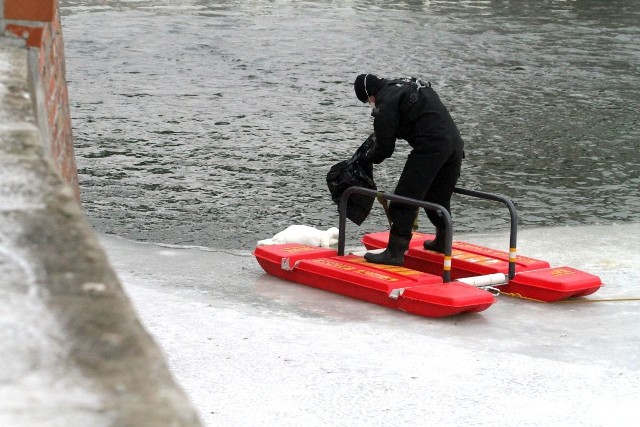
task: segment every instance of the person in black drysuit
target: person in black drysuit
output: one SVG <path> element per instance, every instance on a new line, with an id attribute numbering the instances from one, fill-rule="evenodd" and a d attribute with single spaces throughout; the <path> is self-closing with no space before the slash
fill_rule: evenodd
<path id="1" fill-rule="evenodd" d="M 407 79 L 387 80 L 372 74 L 359 74 L 355 80 L 354 89 L 357 97 L 361 102 L 373 104 L 374 130 L 377 142 L 375 148 L 367 152 L 367 158 L 377 165 L 391 156 L 394 150 L 396 139 L 405 139 L 412 148 L 394 192 L 398 195 L 438 204 L 450 211 L 450 200 L 457 181 L 460 175 L 464 144 L 456 125 L 447 109 L 431 86 L 418 79 Z M 387 248 L 381 254 L 367 253 L 364 258 L 369 262 L 393 265 L 403 265 L 404 253 L 408 248 L 417 212 L 416 207 L 391 202 L 389 207 L 392 224 Z M 427 211 L 428 218 L 436 228 L 436 239 L 424 242 L 425 249 L 444 252 L 445 234 L 445 222 L 436 212 Z"/>

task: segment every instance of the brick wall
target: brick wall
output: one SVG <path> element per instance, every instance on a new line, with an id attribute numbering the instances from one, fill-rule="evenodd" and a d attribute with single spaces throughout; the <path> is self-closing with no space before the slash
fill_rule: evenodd
<path id="1" fill-rule="evenodd" d="M 29 51 L 29 64 L 31 92 L 37 123 L 42 135 L 42 141 L 56 169 L 75 192 L 78 203 L 80 199 L 77 170 L 75 159 L 66 80 L 64 46 L 58 4 L 57 0 L 0 0 L 1 11 L 0 12 L 1 36 L 23 43 Z"/>

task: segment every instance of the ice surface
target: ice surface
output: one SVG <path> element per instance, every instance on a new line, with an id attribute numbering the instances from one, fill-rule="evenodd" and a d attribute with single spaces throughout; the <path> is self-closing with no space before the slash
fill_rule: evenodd
<path id="1" fill-rule="evenodd" d="M 109 236 L 101 237 L 111 260 L 145 325 L 163 349 L 176 379 L 188 393 L 208 426 L 276 426 L 537 425 L 622 426 L 635 424 L 640 388 L 640 253 L 632 236 L 640 236 L 640 224 L 519 230 L 518 253 L 550 261 L 552 266 L 571 266 L 600 276 L 605 285 L 594 295 L 568 302 L 537 303 L 499 295 L 497 303 L 482 313 L 437 319 L 419 317 L 266 276 L 251 254 L 137 243 Z M 507 251 L 508 235 L 491 234 L 453 237 Z"/>

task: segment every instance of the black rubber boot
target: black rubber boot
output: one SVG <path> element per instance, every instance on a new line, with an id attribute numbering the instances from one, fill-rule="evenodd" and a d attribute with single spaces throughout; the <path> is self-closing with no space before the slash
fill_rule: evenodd
<path id="1" fill-rule="evenodd" d="M 411 239 L 391 234 L 390 235 L 388 245 L 385 251 L 379 254 L 367 253 L 364 255 L 364 259 L 372 263 L 391 265 L 398 266 L 402 266 L 404 262 L 404 254 L 408 248 Z"/>
<path id="2" fill-rule="evenodd" d="M 444 253 L 445 245 L 445 229 L 440 228 L 436 228 L 436 235 L 435 240 L 424 241 L 424 249 Z"/>

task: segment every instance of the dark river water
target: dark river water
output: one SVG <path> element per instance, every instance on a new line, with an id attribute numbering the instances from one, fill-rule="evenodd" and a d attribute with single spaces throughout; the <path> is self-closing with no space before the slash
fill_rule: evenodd
<path id="1" fill-rule="evenodd" d="M 418 76 L 431 82 L 451 111 L 465 140 L 467 156 L 458 186 L 503 194 L 517 203 L 520 227 L 640 222 L 640 4 L 637 0 L 421 1 L 205 1 L 201 0 L 125 1 L 61 0 L 68 84 L 83 206 L 96 230 L 137 240 L 232 249 L 252 249 L 256 241 L 270 236 L 294 223 L 326 228 L 337 225 L 338 216 L 324 180 L 331 165 L 350 156 L 372 130 L 370 110 L 356 99 L 351 84 L 358 73 L 370 72 L 385 77 Z M 452 209 L 456 232 L 507 230 L 508 214 L 502 205 L 455 196 Z M 392 192 L 409 149 L 401 140 L 392 158 L 374 168 L 378 188 Z M 362 233 L 387 228 L 384 212 L 378 207 L 361 227 L 349 224 L 347 237 L 356 243 Z M 421 216 L 421 231 L 432 231 L 425 216 Z"/>

